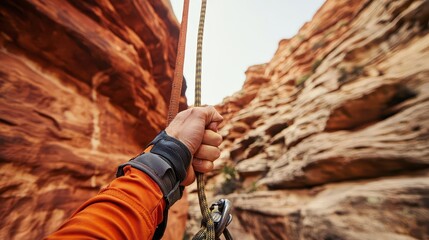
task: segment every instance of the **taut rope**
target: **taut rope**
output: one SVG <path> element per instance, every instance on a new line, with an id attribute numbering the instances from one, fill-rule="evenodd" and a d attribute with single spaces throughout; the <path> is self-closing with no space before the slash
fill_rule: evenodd
<path id="1" fill-rule="evenodd" d="M 196 172 L 197 184 L 198 196 L 200 208 L 203 217 L 202 222 L 202 227 L 192 239 L 198 240 L 203 239 L 211 240 L 215 240 L 215 233 L 214 222 L 211 216 L 211 212 L 209 209 L 207 201 L 205 194 L 205 185 L 204 174 Z M 195 99 L 194 106 L 201 106 L 201 86 L 202 64 L 202 52 L 203 40 L 204 26 L 207 0 L 202 0 L 201 5 L 197 44 L 196 64 L 195 81 Z"/>
<path id="2" fill-rule="evenodd" d="M 205 194 L 205 181 L 203 173 L 196 172 L 198 195 L 199 203 L 202 215 L 202 227 L 193 238 L 195 240 L 216 240 L 216 230 L 219 236 L 223 233 L 227 239 L 233 240 L 226 227 L 232 220 L 232 216 L 229 214 L 230 210 L 230 201 L 222 199 L 213 205 L 223 208 L 222 212 L 218 212 L 214 211 L 213 214 L 217 214 L 217 224 L 222 226 L 222 228 L 215 227 L 215 223 L 212 217 L 212 212 L 208 206 L 207 200 Z M 180 98 L 183 80 L 183 73 L 184 57 L 189 7 L 189 0 L 184 0 L 184 6 L 179 40 L 178 49 L 170 102 L 167 123 L 168 125 L 178 113 Z M 196 63 L 195 86 L 195 99 L 194 106 L 201 106 L 201 85 L 202 63 L 202 55 L 203 37 L 205 17 L 207 0 L 202 0 L 201 3 L 200 19 L 198 33 Z"/>
<path id="3" fill-rule="evenodd" d="M 167 127 L 177 114 L 179 110 L 179 106 L 180 100 L 183 81 L 183 72 L 185 52 L 186 41 L 187 25 L 188 21 L 189 5 L 189 0 L 184 0 L 182 19 L 178 45 L 178 49 L 177 53 L 173 80 L 171 93 L 169 106 L 167 120 Z"/>

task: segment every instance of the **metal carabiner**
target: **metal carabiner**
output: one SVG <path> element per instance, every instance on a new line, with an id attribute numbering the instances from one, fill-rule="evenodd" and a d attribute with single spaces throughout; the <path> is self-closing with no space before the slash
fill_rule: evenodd
<path id="1" fill-rule="evenodd" d="M 226 228 L 232 221 L 232 217 L 231 213 L 232 207 L 232 203 L 227 199 L 221 199 L 216 202 L 212 204 L 210 208 L 211 212 L 212 219 L 214 220 L 215 224 L 215 231 L 216 239 L 220 239 L 218 238 L 223 234 L 225 235 L 226 239 L 231 240 L 232 240 L 232 237 L 229 232 Z"/>

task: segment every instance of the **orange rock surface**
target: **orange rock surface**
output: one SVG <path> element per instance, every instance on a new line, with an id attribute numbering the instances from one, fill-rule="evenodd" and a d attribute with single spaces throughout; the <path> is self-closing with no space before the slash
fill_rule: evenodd
<path id="1" fill-rule="evenodd" d="M 53 231 L 84 201 L 95 194 L 114 177 L 116 166 L 141 152 L 143 147 L 164 127 L 175 59 L 179 27 L 170 7 L 169 1 L 101 1 L 15 1 L 11 0 L 0 3 L 0 180 L 1 208 L 0 239 L 39 239 Z M 170 217 L 170 222 L 177 227 L 169 229 L 171 236 L 183 235 L 184 217 L 188 205 L 184 202 L 180 205 L 179 218 Z M 182 107 L 186 107 L 184 97 Z"/>
<path id="2" fill-rule="evenodd" d="M 429 37 L 428 33 L 429 5 L 427 1 L 400 0 L 396 1 L 342 0 L 328 0 L 309 23 L 305 24 L 295 37 L 281 41 L 278 50 L 269 63 L 250 67 L 246 73 L 247 78 L 242 90 L 227 98 L 217 107 L 226 118 L 221 131 L 225 139 L 218 174 L 212 176 L 208 184 L 213 200 L 236 189 L 228 196 L 235 206 L 234 220 L 230 229 L 237 239 L 323 239 L 327 240 L 390 239 L 429 239 Z M 239 185 L 230 180 L 234 175 L 232 165 L 238 175 Z M 197 198 L 191 194 L 191 214 Z M 190 222 L 190 227 L 198 225 L 198 221 Z"/>

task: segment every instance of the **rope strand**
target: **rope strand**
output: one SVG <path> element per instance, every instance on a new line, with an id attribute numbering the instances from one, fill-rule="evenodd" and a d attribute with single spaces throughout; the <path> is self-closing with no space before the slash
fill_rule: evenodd
<path id="1" fill-rule="evenodd" d="M 202 227 L 198 233 L 192 238 L 195 240 L 200 240 L 204 239 L 209 240 L 215 240 L 215 229 L 214 222 L 211 216 L 211 212 L 209 208 L 205 194 L 205 183 L 204 174 L 196 172 L 198 195 L 201 213 L 203 218 L 202 221 Z M 200 19 L 198 32 L 197 47 L 196 63 L 195 86 L 195 101 L 194 106 L 201 106 L 201 87 L 202 65 L 202 52 L 203 40 L 204 26 L 207 0 L 202 0 L 201 4 Z"/>
<path id="2" fill-rule="evenodd" d="M 183 71 L 185 55 L 186 39 L 187 28 L 189 12 L 189 0 L 185 0 L 183 8 L 182 20 L 180 32 L 178 44 L 178 49 L 176 59 L 174 75 L 172 85 L 171 94 L 168 112 L 167 119 L 167 127 L 177 114 L 179 110 L 179 106 L 180 100 L 183 81 Z"/>

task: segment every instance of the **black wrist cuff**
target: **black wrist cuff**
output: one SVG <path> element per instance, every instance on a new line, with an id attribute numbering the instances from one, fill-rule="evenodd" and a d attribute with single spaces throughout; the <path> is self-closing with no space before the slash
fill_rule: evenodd
<path id="1" fill-rule="evenodd" d="M 169 136 L 165 131 L 160 132 L 155 138 L 149 145 L 154 145 L 150 151 L 152 153 L 157 154 L 161 156 L 168 161 L 171 166 L 173 167 L 177 177 L 180 181 L 180 182 L 184 180 L 186 176 L 187 170 L 189 166 L 192 159 L 192 156 L 188 148 L 180 141 L 174 138 Z"/>
<path id="2" fill-rule="evenodd" d="M 124 167 L 129 165 L 147 174 L 157 183 L 161 190 L 166 203 L 166 208 L 164 212 L 164 219 L 157 229 L 154 238 L 161 238 L 166 226 L 168 209 L 178 200 L 182 197 L 183 190 L 184 188 L 179 184 L 186 178 L 186 173 L 192 158 L 192 156 L 189 150 L 183 143 L 176 139 L 167 135 L 165 131 L 162 131 L 148 146 L 152 145 L 152 148 L 149 153 L 144 153 L 119 166 L 117 172 L 116 176 L 119 177 L 124 175 Z"/>
<path id="3" fill-rule="evenodd" d="M 132 159 L 128 162 L 119 166 L 116 176 L 119 177 L 124 175 L 123 167 L 130 165 L 149 175 L 159 186 L 165 197 L 167 208 L 174 204 L 177 200 L 181 198 L 181 192 L 180 183 L 185 179 L 187 170 L 191 161 L 192 156 L 188 148 L 183 143 L 176 139 L 167 135 L 165 131 L 163 131 L 148 145 L 153 147 L 149 153 L 144 153 Z"/>
<path id="4" fill-rule="evenodd" d="M 171 166 L 160 156 L 152 153 L 145 153 L 140 155 L 126 163 L 119 166 L 116 177 L 124 176 L 123 168 L 129 165 L 145 173 L 151 177 L 157 184 L 160 188 L 166 201 L 166 206 L 168 208 L 181 198 L 182 192 L 180 188 L 180 181 L 178 181 L 176 175 L 173 170 Z"/>

